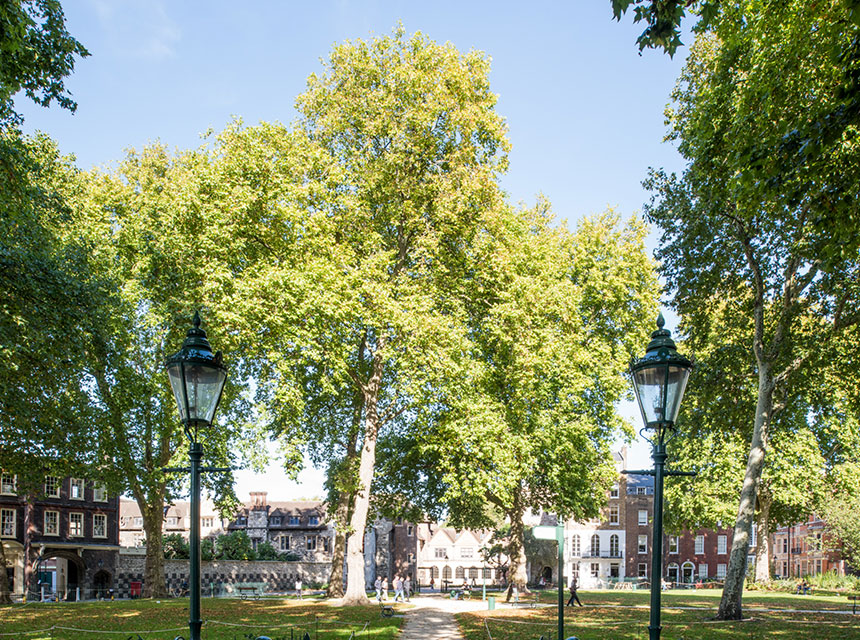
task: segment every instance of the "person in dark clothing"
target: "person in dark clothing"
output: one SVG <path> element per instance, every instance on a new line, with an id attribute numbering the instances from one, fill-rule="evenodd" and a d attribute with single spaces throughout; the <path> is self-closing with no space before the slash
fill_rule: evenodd
<path id="1" fill-rule="evenodd" d="M 584 606 L 578 597 L 577 592 L 577 581 L 576 577 L 572 577 L 570 584 L 570 597 L 567 603 L 567 606 L 574 606 L 574 600 L 580 607 Z"/>

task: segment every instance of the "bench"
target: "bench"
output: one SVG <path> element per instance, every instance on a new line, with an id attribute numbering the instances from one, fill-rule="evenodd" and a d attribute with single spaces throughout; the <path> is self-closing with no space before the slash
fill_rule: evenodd
<path id="1" fill-rule="evenodd" d="M 380 603 L 380 612 L 381 616 L 386 618 L 394 616 L 395 611 L 392 605 Z"/>
<path id="2" fill-rule="evenodd" d="M 250 582 L 246 583 L 236 583 L 231 586 L 234 593 L 238 594 L 241 599 L 246 599 L 250 597 L 257 599 L 263 596 L 266 585 L 266 583 L 253 583 Z"/>
<path id="3" fill-rule="evenodd" d="M 852 605 L 852 615 L 856 614 L 857 600 L 860 599 L 860 595 L 850 595 L 846 597 L 853 602 Z"/>

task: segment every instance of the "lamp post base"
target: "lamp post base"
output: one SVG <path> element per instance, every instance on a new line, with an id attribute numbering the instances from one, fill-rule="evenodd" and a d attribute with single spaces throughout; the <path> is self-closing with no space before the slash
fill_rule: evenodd
<path id="1" fill-rule="evenodd" d="M 648 629 L 649 631 L 649 640 L 660 640 L 661 634 L 662 626 L 653 627 L 649 625 Z"/>

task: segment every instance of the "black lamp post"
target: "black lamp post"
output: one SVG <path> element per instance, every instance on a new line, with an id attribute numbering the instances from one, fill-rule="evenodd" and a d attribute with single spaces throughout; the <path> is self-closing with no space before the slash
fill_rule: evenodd
<path id="1" fill-rule="evenodd" d="M 186 435 L 190 442 L 189 454 L 190 460 L 191 495 L 190 568 L 190 595 L 189 618 L 190 640 L 200 640 L 201 622 L 200 607 L 200 472 L 216 469 L 201 469 L 202 445 L 197 440 L 199 428 L 210 426 L 220 400 L 226 379 L 226 370 L 221 363 L 221 352 L 213 353 L 205 332 L 200 327 L 200 316 L 196 311 L 193 322 L 194 326 L 188 332 L 182 348 L 166 361 L 166 367 Z"/>
<path id="2" fill-rule="evenodd" d="M 696 473 L 665 470 L 666 444 L 676 433 L 674 424 L 693 364 L 690 360 L 678 353 L 669 331 L 663 328 L 665 322 L 661 313 L 657 320 L 658 329 L 653 332 L 644 357 L 631 362 L 630 367 L 635 393 L 645 425 L 640 432 L 652 445 L 653 471 L 630 471 L 626 473 L 640 475 L 653 475 L 655 479 L 652 542 L 652 565 L 649 640 L 659 640 L 661 632 L 660 607 L 662 579 L 663 497 L 664 476 L 691 475 Z"/>

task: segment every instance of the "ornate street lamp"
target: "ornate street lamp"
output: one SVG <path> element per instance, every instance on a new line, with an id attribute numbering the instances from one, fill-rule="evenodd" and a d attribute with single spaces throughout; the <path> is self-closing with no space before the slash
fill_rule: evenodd
<path id="1" fill-rule="evenodd" d="M 667 458 L 666 444 L 676 433 L 674 424 L 693 364 L 689 359 L 679 354 L 668 330 L 663 329 L 665 322 L 661 313 L 657 319 L 658 329 L 653 332 L 644 357 L 630 362 L 630 370 L 636 396 L 645 426 L 640 432 L 652 445 L 653 471 L 629 471 L 625 473 L 639 475 L 653 475 L 655 479 L 653 528 L 652 533 L 652 562 L 649 640 L 659 640 L 661 631 L 660 614 L 660 603 L 662 583 L 663 495 L 664 476 L 690 476 L 696 473 L 664 470 Z"/>
<path id="2" fill-rule="evenodd" d="M 189 615 L 190 640 L 200 640 L 201 623 L 200 608 L 200 471 L 213 471 L 217 469 L 201 469 L 202 446 L 197 439 L 199 428 L 210 426 L 221 398 L 226 378 L 226 370 L 221 364 L 222 357 L 221 352 L 213 353 L 205 332 L 200 327 L 201 323 L 199 313 L 195 312 L 193 323 L 179 352 L 167 359 L 166 368 L 186 435 L 190 442 L 189 454 L 190 462 L 191 490 L 190 571 L 190 592 Z M 171 469 L 168 471 L 187 471 L 184 469 Z"/>

